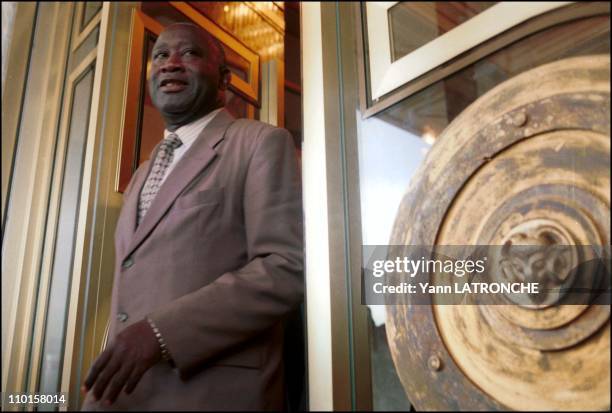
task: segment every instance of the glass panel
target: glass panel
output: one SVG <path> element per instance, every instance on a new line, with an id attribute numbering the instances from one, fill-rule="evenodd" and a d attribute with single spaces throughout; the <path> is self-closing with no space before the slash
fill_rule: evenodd
<path id="1" fill-rule="evenodd" d="M 190 5 L 232 34 L 257 53 L 264 59 L 276 57 L 282 59 L 283 55 L 283 29 L 277 25 L 275 21 L 283 19 L 283 11 L 270 2 L 249 3 L 245 2 L 189 2 Z M 262 12 L 262 8 L 266 9 L 268 13 Z"/>
<path id="2" fill-rule="evenodd" d="M 84 157 L 87 141 L 87 134 L 94 74 L 92 67 L 75 84 L 69 129 L 65 166 L 63 173 L 63 178 L 57 231 L 51 278 L 51 285 L 48 303 L 39 391 L 45 393 L 57 393 L 60 388 L 64 349 L 64 339 L 66 335 L 66 318 L 69 305 L 69 297 L 75 240 L 76 235 Z M 54 410 L 55 405 L 39 405 L 38 410 Z"/>
<path id="3" fill-rule="evenodd" d="M 372 378 L 372 403 L 374 411 L 410 411 L 411 407 L 410 403 L 407 398 L 400 381 L 397 376 L 387 341 L 386 332 L 384 324 L 378 324 L 371 318 L 368 322 L 370 342 Z"/>
<path id="4" fill-rule="evenodd" d="M 392 61 L 397 60 L 480 13 L 494 5 L 497 2 L 401 2 L 388 9 Z"/>
<path id="5" fill-rule="evenodd" d="M 83 17 L 81 24 L 80 30 L 82 31 L 102 7 L 102 2 L 97 2 L 94 1 L 90 2 L 85 2 L 84 6 Z"/>
<path id="6" fill-rule="evenodd" d="M 375 116 L 365 119 L 357 118 L 361 204 L 362 236 L 364 245 L 384 245 L 388 244 L 397 209 L 414 173 L 422 162 L 431 144 L 464 109 L 495 86 L 508 79 L 537 66 L 571 56 L 610 53 L 610 25 L 608 16 L 597 16 L 559 25 L 531 35 L 485 58 L 407 98 Z M 373 406 L 375 410 L 407 410 L 408 401 L 396 373 L 389 351 L 385 330 L 386 306 L 371 306 L 369 310 L 370 316 L 370 340 Z M 405 39 L 418 38 L 426 26 L 411 24 L 414 15 L 402 10 L 409 19 L 401 21 Z M 370 257 L 363 256 L 364 266 Z M 416 42 L 412 47 L 418 47 Z"/>
<path id="7" fill-rule="evenodd" d="M 394 122 L 394 118 L 379 116 L 360 121 L 358 139 L 362 232 L 363 245 L 383 245 L 388 244 L 396 212 L 407 184 L 428 151 L 432 141 L 426 141 L 416 129 L 409 127 L 402 122 Z M 372 401 L 374 410 L 384 410 L 407 411 L 410 406 L 394 368 L 386 338 L 384 323 L 386 314 L 384 306 L 370 306 L 370 340 L 372 379 Z M 370 260 L 370 256 L 363 256 L 364 264 Z"/>
<path id="8" fill-rule="evenodd" d="M 400 103 L 393 106 L 383 112 L 378 116 L 388 122 L 417 134 L 425 136 L 429 140 L 433 141 L 455 117 L 477 98 L 498 84 L 522 72 L 549 62 L 572 56 L 605 53 L 609 53 L 609 18 L 605 16 L 584 19 L 562 25 L 534 34 L 477 62 L 413 95 Z"/>
<path id="9" fill-rule="evenodd" d="M 91 32 L 87 37 L 77 48 L 74 52 L 70 54 L 67 68 L 67 72 L 70 73 L 84 60 L 89 53 L 97 47 L 100 29 L 98 24 Z"/>

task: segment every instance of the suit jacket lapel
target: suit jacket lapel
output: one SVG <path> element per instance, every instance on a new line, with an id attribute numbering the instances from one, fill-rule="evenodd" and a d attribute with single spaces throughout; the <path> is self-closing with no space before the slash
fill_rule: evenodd
<path id="1" fill-rule="evenodd" d="M 217 154 L 214 148 L 223 138 L 225 131 L 234 119 L 224 108 L 211 120 L 164 181 L 150 207 L 134 234 L 123 258 L 128 256 L 143 242 L 183 190 L 197 175 L 213 161 Z M 135 228 L 138 201 L 141 189 L 146 177 L 145 177 L 135 191 L 135 206 L 130 205 L 131 210 L 127 211 L 131 214 L 129 223 L 134 223 L 130 228 Z"/>

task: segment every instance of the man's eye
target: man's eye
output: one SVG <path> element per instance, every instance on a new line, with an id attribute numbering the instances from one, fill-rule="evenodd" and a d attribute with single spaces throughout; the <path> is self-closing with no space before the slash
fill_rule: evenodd
<path id="1" fill-rule="evenodd" d="M 167 53 L 165 52 L 156 52 L 153 57 L 154 59 L 165 58 L 167 57 Z"/>
<path id="2" fill-rule="evenodd" d="M 194 51 L 196 50 L 188 49 L 183 52 L 183 55 L 188 56 L 194 56 L 198 54 Z"/>

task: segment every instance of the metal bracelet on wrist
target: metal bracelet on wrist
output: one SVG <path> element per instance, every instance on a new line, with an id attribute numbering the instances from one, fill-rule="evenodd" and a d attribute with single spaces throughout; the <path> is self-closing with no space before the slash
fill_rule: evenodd
<path id="1" fill-rule="evenodd" d="M 171 362 L 171 359 L 170 354 L 167 348 L 167 346 L 159 330 L 152 320 L 151 319 L 147 317 L 146 319 L 151 327 L 157 340 L 160 347 L 162 360 L 169 362 Z"/>

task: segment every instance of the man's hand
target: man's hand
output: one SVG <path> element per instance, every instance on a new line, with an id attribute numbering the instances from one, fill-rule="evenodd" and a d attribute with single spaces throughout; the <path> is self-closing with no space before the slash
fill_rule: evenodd
<path id="1" fill-rule="evenodd" d="M 147 320 L 142 320 L 127 328 L 117 336 L 115 341 L 98 357 L 91 368 L 83 386 L 83 391 L 87 392 L 93 388 L 93 395 L 96 400 L 100 400 L 104 394 L 105 401 L 108 405 L 113 404 L 123 387 L 128 395 L 132 392 L 145 372 L 161 359 L 161 349 L 152 329 Z"/>

